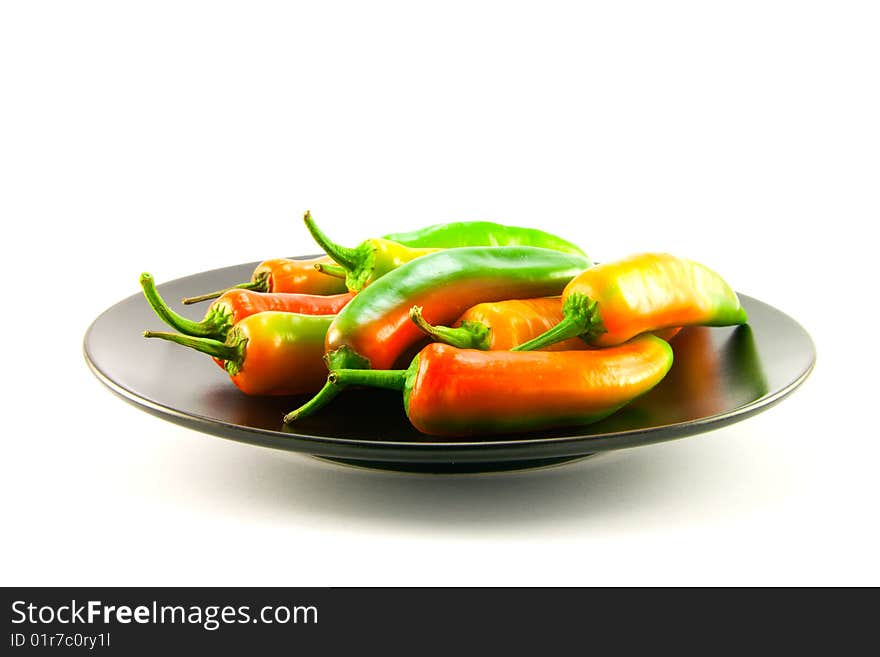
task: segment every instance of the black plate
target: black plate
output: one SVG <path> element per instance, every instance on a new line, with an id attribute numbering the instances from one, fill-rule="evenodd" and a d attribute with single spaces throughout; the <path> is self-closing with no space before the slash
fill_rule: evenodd
<path id="1" fill-rule="evenodd" d="M 765 410 L 789 394 L 808 377 L 815 360 L 815 349 L 807 332 L 790 317 L 760 301 L 740 294 L 751 323 L 734 328 L 688 328 L 672 340 L 676 361 L 666 378 L 654 390 L 600 423 L 556 431 L 442 442 L 416 432 L 405 417 L 400 392 L 377 390 L 352 390 L 343 394 L 325 410 L 288 428 L 280 422 L 284 413 L 300 405 L 307 397 L 253 398 L 241 394 L 208 356 L 167 342 L 143 339 L 141 331 L 164 326 L 139 293 L 111 307 L 96 319 L 83 339 L 86 360 L 97 377 L 120 397 L 159 417 L 211 434 L 257 445 L 301 452 L 346 463 L 386 469 L 427 472 L 470 472 L 514 469 L 558 463 L 600 452 L 669 440 L 719 428 Z M 249 279 L 256 262 L 196 274 L 161 285 L 159 289 L 168 302 Z M 183 315 L 200 320 L 208 304 L 177 308 Z"/>

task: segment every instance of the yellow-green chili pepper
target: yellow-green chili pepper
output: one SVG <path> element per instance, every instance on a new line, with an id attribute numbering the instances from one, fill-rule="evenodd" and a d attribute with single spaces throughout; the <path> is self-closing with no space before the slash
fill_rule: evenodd
<path id="1" fill-rule="evenodd" d="M 545 333 L 514 348 L 518 351 L 539 349 L 555 342 L 579 336 L 592 345 L 602 347 L 620 344 L 639 334 L 668 328 L 697 325 L 720 326 L 743 324 L 747 321 L 747 315 L 736 294 L 720 275 L 700 263 L 663 253 L 645 253 L 590 268 L 572 280 L 562 293 L 564 319 Z"/>

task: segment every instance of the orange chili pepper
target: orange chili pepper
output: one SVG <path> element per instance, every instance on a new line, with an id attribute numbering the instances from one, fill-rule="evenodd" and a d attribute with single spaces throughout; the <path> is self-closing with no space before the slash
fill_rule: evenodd
<path id="1" fill-rule="evenodd" d="M 410 311 L 410 318 L 423 332 L 434 340 L 460 348 L 487 350 L 509 350 L 544 333 L 563 320 L 563 306 L 561 297 L 545 297 L 525 300 L 509 300 L 491 303 L 481 303 L 467 310 L 451 327 L 430 325 L 423 317 L 421 308 L 415 305 Z M 578 336 L 543 346 L 540 351 L 566 351 L 592 348 Z M 681 328 L 675 327 L 654 333 L 665 340 L 672 338 Z"/>
<path id="2" fill-rule="evenodd" d="M 246 289 L 261 292 L 277 292 L 328 295 L 347 293 L 346 282 L 335 275 L 328 275 L 336 264 L 328 255 L 316 258 L 308 259 L 270 259 L 259 264 L 254 270 L 251 281 L 210 293 L 183 299 L 182 304 L 191 304 L 215 298 L 232 289 Z M 319 265 L 325 268 L 320 271 L 315 267 Z"/>
<path id="3" fill-rule="evenodd" d="M 327 369 L 323 361 L 324 340 L 333 316 L 313 315 L 268 311 L 249 316 L 237 323 L 228 333 L 224 341 L 165 332 L 144 331 L 144 337 L 163 339 L 196 349 L 211 356 L 230 376 L 234 384 L 244 393 L 250 395 L 295 395 L 312 393 L 321 388 L 327 378 Z"/>
<path id="4" fill-rule="evenodd" d="M 430 325 L 422 316 L 422 307 L 414 306 L 410 311 L 410 318 L 423 332 L 434 340 L 465 349 L 496 350 L 508 350 L 545 332 L 563 320 L 561 297 L 545 297 L 536 299 L 510 300 L 479 304 L 470 308 L 450 327 Z M 587 349 L 588 345 L 578 336 L 546 346 L 542 351 L 561 351 Z"/>

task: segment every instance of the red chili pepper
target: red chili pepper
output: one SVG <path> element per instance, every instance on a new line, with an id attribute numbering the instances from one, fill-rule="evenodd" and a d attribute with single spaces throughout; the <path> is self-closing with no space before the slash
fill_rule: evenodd
<path id="1" fill-rule="evenodd" d="M 519 432 L 588 424 L 602 419 L 652 388 L 666 375 L 672 363 L 672 349 L 665 341 L 648 334 L 612 348 L 563 352 L 481 351 L 434 343 L 424 348 L 406 370 L 371 370 L 351 369 L 331 370 L 328 381 L 331 386 L 364 385 L 403 390 L 405 410 L 414 427 L 423 433 L 441 436 L 463 436 L 477 434 Z"/>
<path id="2" fill-rule="evenodd" d="M 212 303 L 202 321 L 194 321 L 180 315 L 170 308 L 158 293 L 152 276 L 144 272 L 139 279 L 147 300 L 158 316 L 170 326 L 184 334 L 189 335 L 224 340 L 232 327 L 243 319 L 260 312 L 271 311 L 289 312 L 310 315 L 334 315 L 352 299 L 354 293 L 347 293 L 335 295 L 318 295 L 291 293 L 263 293 L 240 289 L 230 290 L 223 293 L 219 299 Z"/>
<path id="3" fill-rule="evenodd" d="M 316 266 L 334 266 L 334 261 L 327 256 L 310 259 L 272 259 L 263 262 L 255 268 L 251 281 L 210 293 L 183 299 L 182 304 L 191 304 L 219 297 L 225 292 L 234 289 L 246 289 L 262 292 L 278 292 L 326 295 L 340 294 L 347 292 L 345 281 L 317 270 Z"/>

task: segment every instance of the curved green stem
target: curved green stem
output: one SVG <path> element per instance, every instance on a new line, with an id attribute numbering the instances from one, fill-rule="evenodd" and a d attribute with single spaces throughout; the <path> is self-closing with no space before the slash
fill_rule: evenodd
<path id="1" fill-rule="evenodd" d="M 354 269 L 357 265 L 357 253 L 355 249 L 339 245 L 330 240 L 318 227 L 311 216 L 310 212 L 307 211 L 304 216 L 304 221 L 306 226 L 310 233 L 317 243 L 333 260 L 346 269 Z"/>
<path id="2" fill-rule="evenodd" d="M 543 348 L 561 341 L 575 337 L 580 337 L 587 342 L 606 331 L 599 312 L 598 303 L 582 293 L 573 293 L 565 301 L 563 305 L 563 318 L 558 324 L 542 334 L 513 348 L 512 351 L 529 351 Z"/>
<path id="3" fill-rule="evenodd" d="M 310 400 L 298 408 L 286 414 L 283 419 L 283 424 L 290 424 L 297 420 L 310 416 L 328 404 L 343 390 L 343 386 L 335 384 L 328 379 L 328 380 L 319 392 L 314 395 Z"/>
<path id="4" fill-rule="evenodd" d="M 350 385 L 360 385 L 397 390 L 404 390 L 407 376 L 407 370 L 380 370 L 340 369 L 331 371 L 325 384 L 319 392 L 303 405 L 284 416 L 283 423 L 289 424 L 309 416 L 326 406 L 341 392 Z"/>
<path id="5" fill-rule="evenodd" d="M 346 269 L 339 265 L 316 263 L 313 267 L 321 273 L 330 276 L 343 279 L 347 278 L 348 273 Z"/>
<path id="6" fill-rule="evenodd" d="M 269 292 L 269 272 L 260 272 L 262 273 L 249 282 L 231 286 L 221 290 L 197 296 L 182 299 L 183 304 L 188 305 L 216 298 L 228 291 L 236 289 L 242 289 L 251 290 L 259 292 Z"/>
<path id="7" fill-rule="evenodd" d="M 417 325 L 420 330 L 432 339 L 458 348 L 488 350 L 490 349 L 490 328 L 481 322 L 464 321 L 459 328 L 432 325 L 423 318 L 421 307 L 413 306 L 409 314 L 411 320 Z"/>
<path id="8" fill-rule="evenodd" d="M 216 338 L 220 337 L 224 338 L 222 317 L 215 313 L 211 313 L 201 322 L 194 321 L 180 315 L 171 309 L 159 294 L 152 276 L 148 273 L 142 273 L 140 277 L 140 283 L 146 299 L 151 307 L 162 320 L 173 328 L 187 335 Z"/>
<path id="9" fill-rule="evenodd" d="M 243 343 L 222 342 L 208 338 L 188 336 L 167 332 L 144 331 L 143 336 L 149 338 L 158 338 L 186 346 L 224 361 L 240 367 L 244 359 L 243 354 Z"/>

